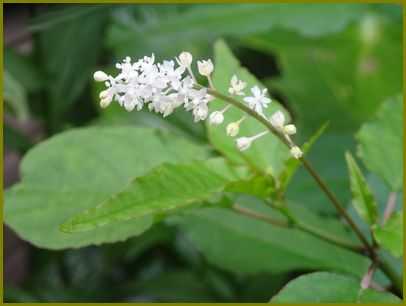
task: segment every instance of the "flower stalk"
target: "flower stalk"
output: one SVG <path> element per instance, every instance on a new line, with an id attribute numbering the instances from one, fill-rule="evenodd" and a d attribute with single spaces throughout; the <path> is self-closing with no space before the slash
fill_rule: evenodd
<path id="1" fill-rule="evenodd" d="M 292 156 L 300 161 L 319 187 L 358 237 L 364 246 L 362 250 L 385 272 L 399 291 L 401 291 L 401 285 L 396 274 L 392 269 L 376 252 L 374 243 L 370 243 L 346 211 L 344 207 L 311 165 L 303 156 L 302 150 L 294 142 L 291 137 L 296 133 L 296 127 L 292 124 L 285 125 L 285 115 L 280 111 L 275 112 L 270 118 L 266 117 L 263 111 L 272 101 L 267 95 L 267 89 L 261 89 L 257 86 L 251 87 L 251 96 L 246 96 L 243 91 L 247 84 L 233 75 L 230 82 L 229 95 L 223 94 L 216 90 L 211 77 L 214 70 L 214 65 L 210 59 L 197 62 L 198 70 L 200 74 L 208 79 L 209 88 L 198 84 L 191 68 L 193 57 L 189 52 L 182 52 L 176 59 L 178 68 L 173 60 L 156 63 L 154 55 L 131 62 L 131 58 L 127 57 L 115 66 L 121 71 L 118 75 L 114 77 L 101 71 L 95 72 L 94 79 L 99 82 L 104 82 L 106 87 L 100 94 L 100 106 L 104 108 L 109 106 L 113 101 L 117 101 L 126 111 L 141 110 L 145 105 L 150 110 L 161 114 L 165 117 L 171 114 L 176 108 L 183 106 L 187 111 L 191 111 L 196 122 L 209 118 L 210 124 L 219 125 L 223 122 L 225 113 L 231 105 L 241 110 L 246 114 L 238 121 L 228 124 L 226 131 L 229 136 L 234 137 L 239 133 L 239 126 L 246 117 L 250 116 L 265 126 L 266 130 L 248 137 L 241 137 L 236 139 L 237 148 L 241 151 L 248 149 L 252 143 L 270 132 L 274 135 L 288 147 Z M 329 237 L 324 233 L 317 231 L 298 221 L 285 211 L 285 217 L 298 228 L 328 241 L 355 251 L 360 251 L 359 246 L 350 246 L 333 237 Z M 226 107 L 210 114 L 208 105 L 215 97 L 228 103 Z M 252 213 L 253 212 L 239 211 L 252 217 L 269 220 Z M 232 96 L 244 96 L 241 102 Z"/>

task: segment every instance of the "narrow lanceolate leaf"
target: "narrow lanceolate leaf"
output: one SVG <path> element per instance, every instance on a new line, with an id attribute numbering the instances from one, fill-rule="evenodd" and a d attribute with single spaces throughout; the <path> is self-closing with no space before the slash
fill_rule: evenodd
<path id="1" fill-rule="evenodd" d="M 384 248 L 391 252 L 393 255 L 398 257 L 403 256 L 403 211 L 401 211 L 393 214 L 386 223 L 382 226 L 376 226 L 373 231 L 376 241 Z"/>
<path id="2" fill-rule="evenodd" d="M 352 203 L 358 213 L 368 224 L 372 225 L 376 223 L 377 217 L 377 204 L 375 199 L 366 180 L 351 154 L 348 151 L 346 154 L 346 159 L 348 167 L 350 179 L 350 183 L 352 195 Z"/>
<path id="3" fill-rule="evenodd" d="M 120 191 L 135 178 L 144 175 L 164 162 L 183 163 L 193 160 L 207 158 L 207 152 L 204 148 L 171 134 L 151 129 L 130 127 L 94 128 L 77 129 L 58 135 L 40 144 L 28 152 L 21 165 L 22 181 L 5 192 L 4 221 L 22 238 L 39 247 L 54 249 L 82 247 L 88 245 L 120 241 L 140 234 L 149 228 L 153 222 L 151 217 L 140 218 L 135 222 L 122 223 L 117 227 L 104 227 L 88 233 L 66 234 L 59 230 L 60 224 L 84 210 L 96 206 Z"/>
<path id="4" fill-rule="evenodd" d="M 203 162 L 198 161 L 187 164 L 165 164 L 153 170 L 144 176 L 137 178 L 126 187 L 119 193 L 112 196 L 99 206 L 87 210 L 78 215 L 62 225 L 61 229 L 66 232 L 71 232 L 86 231 L 115 222 L 132 220 L 147 217 L 161 218 L 162 216 L 208 199 L 213 195 L 224 190 L 225 186 L 231 181 L 237 179 L 238 175 L 230 168 L 226 164 L 223 159 L 215 159 Z"/>
<path id="5" fill-rule="evenodd" d="M 370 289 L 362 289 L 360 285 L 360 280 L 349 276 L 339 274 L 324 272 L 317 272 L 298 277 L 290 282 L 275 296 L 271 299 L 270 303 L 347 303 L 398 303 L 402 302 L 399 298 L 387 292 L 380 292 Z"/>
<path id="6" fill-rule="evenodd" d="M 401 191 L 403 184 L 403 100 L 401 94 L 384 102 L 381 108 L 378 110 L 376 119 L 368 123 L 364 124 L 358 133 L 357 138 L 359 143 L 358 152 L 368 169 L 378 175 L 385 181 L 392 191 Z"/>

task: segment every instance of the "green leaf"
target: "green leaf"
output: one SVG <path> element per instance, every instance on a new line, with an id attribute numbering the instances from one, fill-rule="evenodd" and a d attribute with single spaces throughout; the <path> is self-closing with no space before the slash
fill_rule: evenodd
<path id="1" fill-rule="evenodd" d="M 399 257 L 403 256 L 403 231 L 404 233 L 403 224 L 403 211 L 399 211 L 394 213 L 387 221 L 383 226 L 377 225 L 373 230 L 374 236 L 377 242 L 383 247 L 392 253 L 394 256 Z"/>
<path id="2" fill-rule="evenodd" d="M 240 193 L 254 196 L 265 199 L 269 198 L 275 190 L 276 186 L 275 185 L 275 181 L 270 176 L 262 175 L 255 175 L 246 179 L 245 179 L 230 183 L 225 190 L 229 192 Z"/>
<path id="3" fill-rule="evenodd" d="M 270 303 L 401 303 L 400 299 L 392 294 L 387 292 L 378 292 L 371 289 L 362 289 L 360 286 L 360 280 L 349 276 L 326 272 L 317 272 L 301 276 L 288 283 L 278 294 L 271 299 Z"/>
<path id="4" fill-rule="evenodd" d="M 229 123 L 234 122 L 240 119 L 245 113 L 235 107 L 231 107 L 226 113 L 224 123 L 224 128 L 207 124 L 209 140 L 217 150 L 233 161 L 239 163 L 247 163 L 260 172 L 270 173 L 275 177 L 282 169 L 283 163 L 290 155 L 288 148 L 274 135 L 270 134 L 254 142 L 248 150 L 241 152 L 235 147 L 235 139 L 226 135 L 225 126 Z M 214 83 L 216 87 L 220 92 L 227 93 L 229 86 L 231 77 L 235 74 L 242 80 L 247 82 L 247 89 L 255 85 L 261 85 L 246 69 L 241 68 L 237 60 L 227 46 L 223 41 L 217 41 L 214 48 L 216 67 L 213 78 Z M 254 135 L 267 129 L 260 123 L 252 118 L 247 118 L 241 123 L 239 135 L 249 136 Z M 264 112 L 268 116 L 277 110 L 283 110 L 288 118 L 289 116 L 279 103 L 274 100 Z M 227 106 L 226 102 L 216 99 L 210 103 L 211 111 L 215 110 L 219 110 Z"/>
<path id="5" fill-rule="evenodd" d="M 232 6 L 219 4 L 217 5 L 196 5 L 177 7 L 164 7 L 144 6 L 133 11 L 126 7 L 117 12 L 113 24 L 108 33 L 107 43 L 115 52 L 116 56 L 123 57 L 129 54 L 143 55 L 159 50 L 166 56 L 174 56 L 183 50 L 193 51 L 195 55 L 205 48 L 212 40 L 226 36 L 239 37 L 265 31 L 273 27 L 289 29 L 310 36 L 320 36 L 339 31 L 361 14 L 365 7 L 361 5 L 329 4 L 315 4 L 310 6 L 303 4 L 236 4 Z"/>
<path id="6" fill-rule="evenodd" d="M 138 177 L 119 193 L 113 195 L 100 205 L 85 211 L 64 223 L 60 228 L 66 232 L 75 232 L 92 230 L 99 227 L 118 222 L 131 221 L 136 223 L 137 219 L 147 217 L 160 218 L 188 206 L 197 204 L 202 201 L 207 200 L 213 195 L 224 190 L 229 181 L 237 180 L 238 176 L 234 172 L 222 159 L 213 159 L 205 162 L 199 161 L 187 164 L 164 164 L 143 176 Z"/>
<path id="7" fill-rule="evenodd" d="M 382 178 L 388 185 L 392 191 L 401 191 L 403 184 L 403 97 L 400 95 L 384 102 L 382 106 L 377 113 L 377 117 L 372 121 L 364 124 L 356 136 L 359 143 L 358 149 L 358 153 L 364 162 L 367 168 Z"/>
<path id="8" fill-rule="evenodd" d="M 359 276 L 366 272 L 369 262 L 367 258 L 321 240 L 302 231 L 294 229 L 278 227 L 265 222 L 250 218 L 232 211 L 226 208 L 197 208 L 186 211 L 178 216 L 173 216 L 168 219 L 168 223 L 179 225 L 190 242 L 194 244 L 205 256 L 210 263 L 236 274 L 255 274 L 265 272 L 278 273 L 301 270 L 325 269 L 339 271 Z M 309 213 L 298 214 L 303 222 L 317 224 L 327 231 L 343 237 L 342 225 L 332 224 L 324 218 L 314 215 L 307 219 Z M 274 217 L 280 219 L 281 215 L 268 207 L 240 199 L 237 203 L 251 210 L 256 210 Z M 336 230 L 337 226 L 340 230 Z"/>
<path id="9" fill-rule="evenodd" d="M 69 108 L 82 92 L 86 84 L 91 79 L 95 65 L 101 51 L 103 39 L 104 29 L 108 15 L 108 10 L 95 10 L 90 14 L 83 15 L 77 18 L 63 23 L 57 24 L 39 33 L 39 45 L 42 62 L 44 68 L 47 87 L 50 103 L 50 111 L 52 122 L 52 127 L 56 127 L 60 123 L 60 118 Z"/>
<path id="10" fill-rule="evenodd" d="M 22 238 L 39 247 L 57 249 L 119 241 L 141 233 L 150 227 L 153 221 L 151 217 L 140 218 L 135 222 L 125 222 L 118 226 L 107 226 L 88 233 L 70 234 L 62 233 L 59 229 L 60 224 L 88 208 L 94 207 L 120 191 L 136 177 L 144 175 L 153 168 L 165 162 L 185 162 L 189 160 L 206 158 L 207 154 L 204 148 L 179 138 L 171 134 L 149 129 L 122 127 L 114 128 L 90 128 L 73 130 L 56 136 L 38 145 L 25 156 L 21 166 L 22 182 L 5 192 L 5 222 Z"/>
<path id="11" fill-rule="evenodd" d="M 352 156 L 348 151 L 346 155 L 347 164 L 349 172 L 352 196 L 352 203 L 356 210 L 359 215 L 370 225 L 372 225 L 376 223 L 378 215 L 377 208 L 377 204 L 373 194 L 366 180 L 356 162 Z"/>

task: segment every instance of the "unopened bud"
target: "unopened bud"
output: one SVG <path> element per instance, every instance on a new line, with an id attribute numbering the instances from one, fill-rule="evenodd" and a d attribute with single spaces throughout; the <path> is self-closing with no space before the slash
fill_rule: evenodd
<path id="1" fill-rule="evenodd" d="M 295 125 L 291 124 L 287 125 L 283 128 L 283 129 L 285 133 L 289 135 L 292 135 L 296 134 L 296 129 Z"/>
<path id="2" fill-rule="evenodd" d="M 108 76 L 105 72 L 101 71 L 96 71 L 93 76 L 95 81 L 102 82 L 106 81 L 108 80 Z"/>

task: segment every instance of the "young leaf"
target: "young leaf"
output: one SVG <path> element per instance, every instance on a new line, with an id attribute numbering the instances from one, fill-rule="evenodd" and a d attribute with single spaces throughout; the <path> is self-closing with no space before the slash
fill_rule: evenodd
<path id="1" fill-rule="evenodd" d="M 235 107 L 231 107 L 226 113 L 223 127 L 207 125 L 209 139 L 213 146 L 230 159 L 236 162 L 243 164 L 247 163 L 259 171 L 270 173 L 275 177 L 282 169 L 283 163 L 290 155 L 289 151 L 283 143 L 275 136 L 271 134 L 264 137 L 252 144 L 249 150 L 242 152 L 238 151 L 236 147 L 234 138 L 227 136 L 225 128 L 228 124 L 239 120 L 245 113 Z M 213 78 L 215 86 L 220 92 L 227 93 L 230 83 L 231 77 L 235 74 L 240 79 L 247 83 L 247 95 L 252 86 L 261 84 L 245 69 L 240 67 L 239 63 L 225 43 L 222 41 L 216 41 L 214 49 L 216 67 Z M 260 123 L 252 118 L 247 118 L 241 123 L 239 135 L 249 136 L 254 135 L 267 129 Z M 288 118 L 288 115 L 281 105 L 274 100 L 264 112 L 268 116 L 277 110 L 283 110 Z M 210 102 L 210 111 L 223 109 L 228 104 L 218 99 Z"/>
<path id="2" fill-rule="evenodd" d="M 69 234 L 62 233 L 59 229 L 60 224 L 84 210 L 101 203 L 121 190 L 134 178 L 145 174 L 162 163 L 167 162 L 179 163 L 208 157 L 205 148 L 179 138 L 174 135 L 150 129 L 125 127 L 91 128 L 73 130 L 56 136 L 40 144 L 27 153 L 22 163 L 22 182 L 5 192 L 4 220 L 19 236 L 37 246 L 45 248 L 58 249 L 119 241 L 140 234 L 151 226 L 153 220 L 149 217 L 141 218 L 134 222 L 124 222 L 119 227 L 107 226 L 89 233 Z"/>
<path id="3" fill-rule="evenodd" d="M 403 231 L 404 233 L 403 224 L 403 211 L 395 212 L 383 226 L 377 225 L 373 230 L 374 236 L 377 242 L 383 247 L 392 253 L 394 256 L 399 257 L 403 256 Z"/>
<path id="4" fill-rule="evenodd" d="M 362 289 L 360 286 L 360 280 L 349 276 L 326 272 L 316 272 L 298 277 L 290 282 L 275 296 L 271 299 L 270 303 L 358 303 L 401 303 L 400 299 L 392 294 L 387 292 L 380 292 L 370 289 Z"/>
<path id="5" fill-rule="evenodd" d="M 228 183 L 239 178 L 233 170 L 221 159 L 216 159 L 205 161 L 198 161 L 188 164 L 165 164 L 153 170 L 144 176 L 137 178 L 118 194 L 114 194 L 108 199 L 100 205 L 85 211 L 66 222 L 60 228 L 66 232 L 75 232 L 92 230 L 96 228 L 118 222 L 132 221 L 136 223 L 137 219 L 147 217 L 160 218 L 166 214 L 175 212 L 185 207 L 207 200 L 213 195 L 224 190 Z"/>
<path id="6" fill-rule="evenodd" d="M 384 102 L 381 108 L 378 110 L 376 119 L 368 123 L 364 124 L 356 136 L 359 143 L 358 149 L 358 153 L 364 162 L 366 166 L 370 171 L 375 173 L 383 179 L 393 191 L 401 191 L 403 184 L 403 99 L 401 94 Z"/>
<path id="7" fill-rule="evenodd" d="M 348 167 L 350 179 L 350 183 L 352 195 L 352 203 L 360 216 L 370 225 L 376 224 L 377 218 L 377 204 L 373 194 L 370 189 L 366 180 L 356 162 L 350 153 L 346 151 L 346 159 Z"/>

